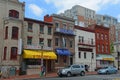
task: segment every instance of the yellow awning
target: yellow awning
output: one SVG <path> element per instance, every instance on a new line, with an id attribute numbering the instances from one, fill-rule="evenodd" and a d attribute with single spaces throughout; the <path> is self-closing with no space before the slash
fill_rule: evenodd
<path id="1" fill-rule="evenodd" d="M 42 51 L 28 50 L 24 50 L 23 57 L 23 58 L 28 59 L 41 59 L 42 57 L 42 53 L 43 55 L 43 59 L 57 59 L 57 58 L 56 54 L 52 51 Z"/>

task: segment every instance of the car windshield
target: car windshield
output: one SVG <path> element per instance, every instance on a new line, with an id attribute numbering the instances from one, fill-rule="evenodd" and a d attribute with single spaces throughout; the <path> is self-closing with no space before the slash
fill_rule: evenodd
<path id="1" fill-rule="evenodd" d="M 109 67 L 104 67 L 101 69 L 107 69 Z"/>
<path id="2" fill-rule="evenodd" d="M 67 66 L 64 68 L 69 68 L 70 66 L 71 65 Z"/>

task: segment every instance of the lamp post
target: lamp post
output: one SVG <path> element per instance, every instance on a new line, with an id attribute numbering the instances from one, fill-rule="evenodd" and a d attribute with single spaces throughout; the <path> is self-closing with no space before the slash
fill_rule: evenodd
<path id="1" fill-rule="evenodd" d="M 43 51 L 41 53 L 41 66 L 43 66 Z M 41 44 L 41 50 L 43 50 L 43 49 L 44 42 L 39 43 Z"/>

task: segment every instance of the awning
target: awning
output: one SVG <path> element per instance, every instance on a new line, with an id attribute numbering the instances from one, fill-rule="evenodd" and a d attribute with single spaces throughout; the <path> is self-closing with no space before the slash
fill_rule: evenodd
<path id="1" fill-rule="evenodd" d="M 64 55 L 69 56 L 71 54 L 69 50 L 67 49 L 65 49 L 57 48 L 56 51 L 58 55 Z"/>
<path id="2" fill-rule="evenodd" d="M 56 54 L 52 51 L 41 51 L 29 50 L 24 50 L 23 57 L 23 58 L 28 59 L 38 59 L 42 58 L 42 53 L 43 55 L 43 59 L 57 59 L 57 58 Z"/>
<path id="3" fill-rule="evenodd" d="M 110 61 L 114 61 L 115 59 L 112 55 L 108 55 L 100 54 L 98 56 L 97 54 L 96 60 L 105 60 Z"/>

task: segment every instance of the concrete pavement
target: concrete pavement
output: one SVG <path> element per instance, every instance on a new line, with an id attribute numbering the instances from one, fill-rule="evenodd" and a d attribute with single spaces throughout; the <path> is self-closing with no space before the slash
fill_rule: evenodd
<path id="1" fill-rule="evenodd" d="M 13 76 L 6 79 L 0 79 L 1 80 L 18 80 L 27 79 L 36 78 L 40 78 L 40 75 L 39 74 L 36 74 L 32 75 L 25 75 Z M 46 78 L 51 77 L 57 77 L 57 73 L 55 72 L 51 72 L 53 73 L 47 73 L 45 77 L 48 77 Z M 86 72 L 86 75 L 93 75 L 97 74 L 97 72 Z"/>

